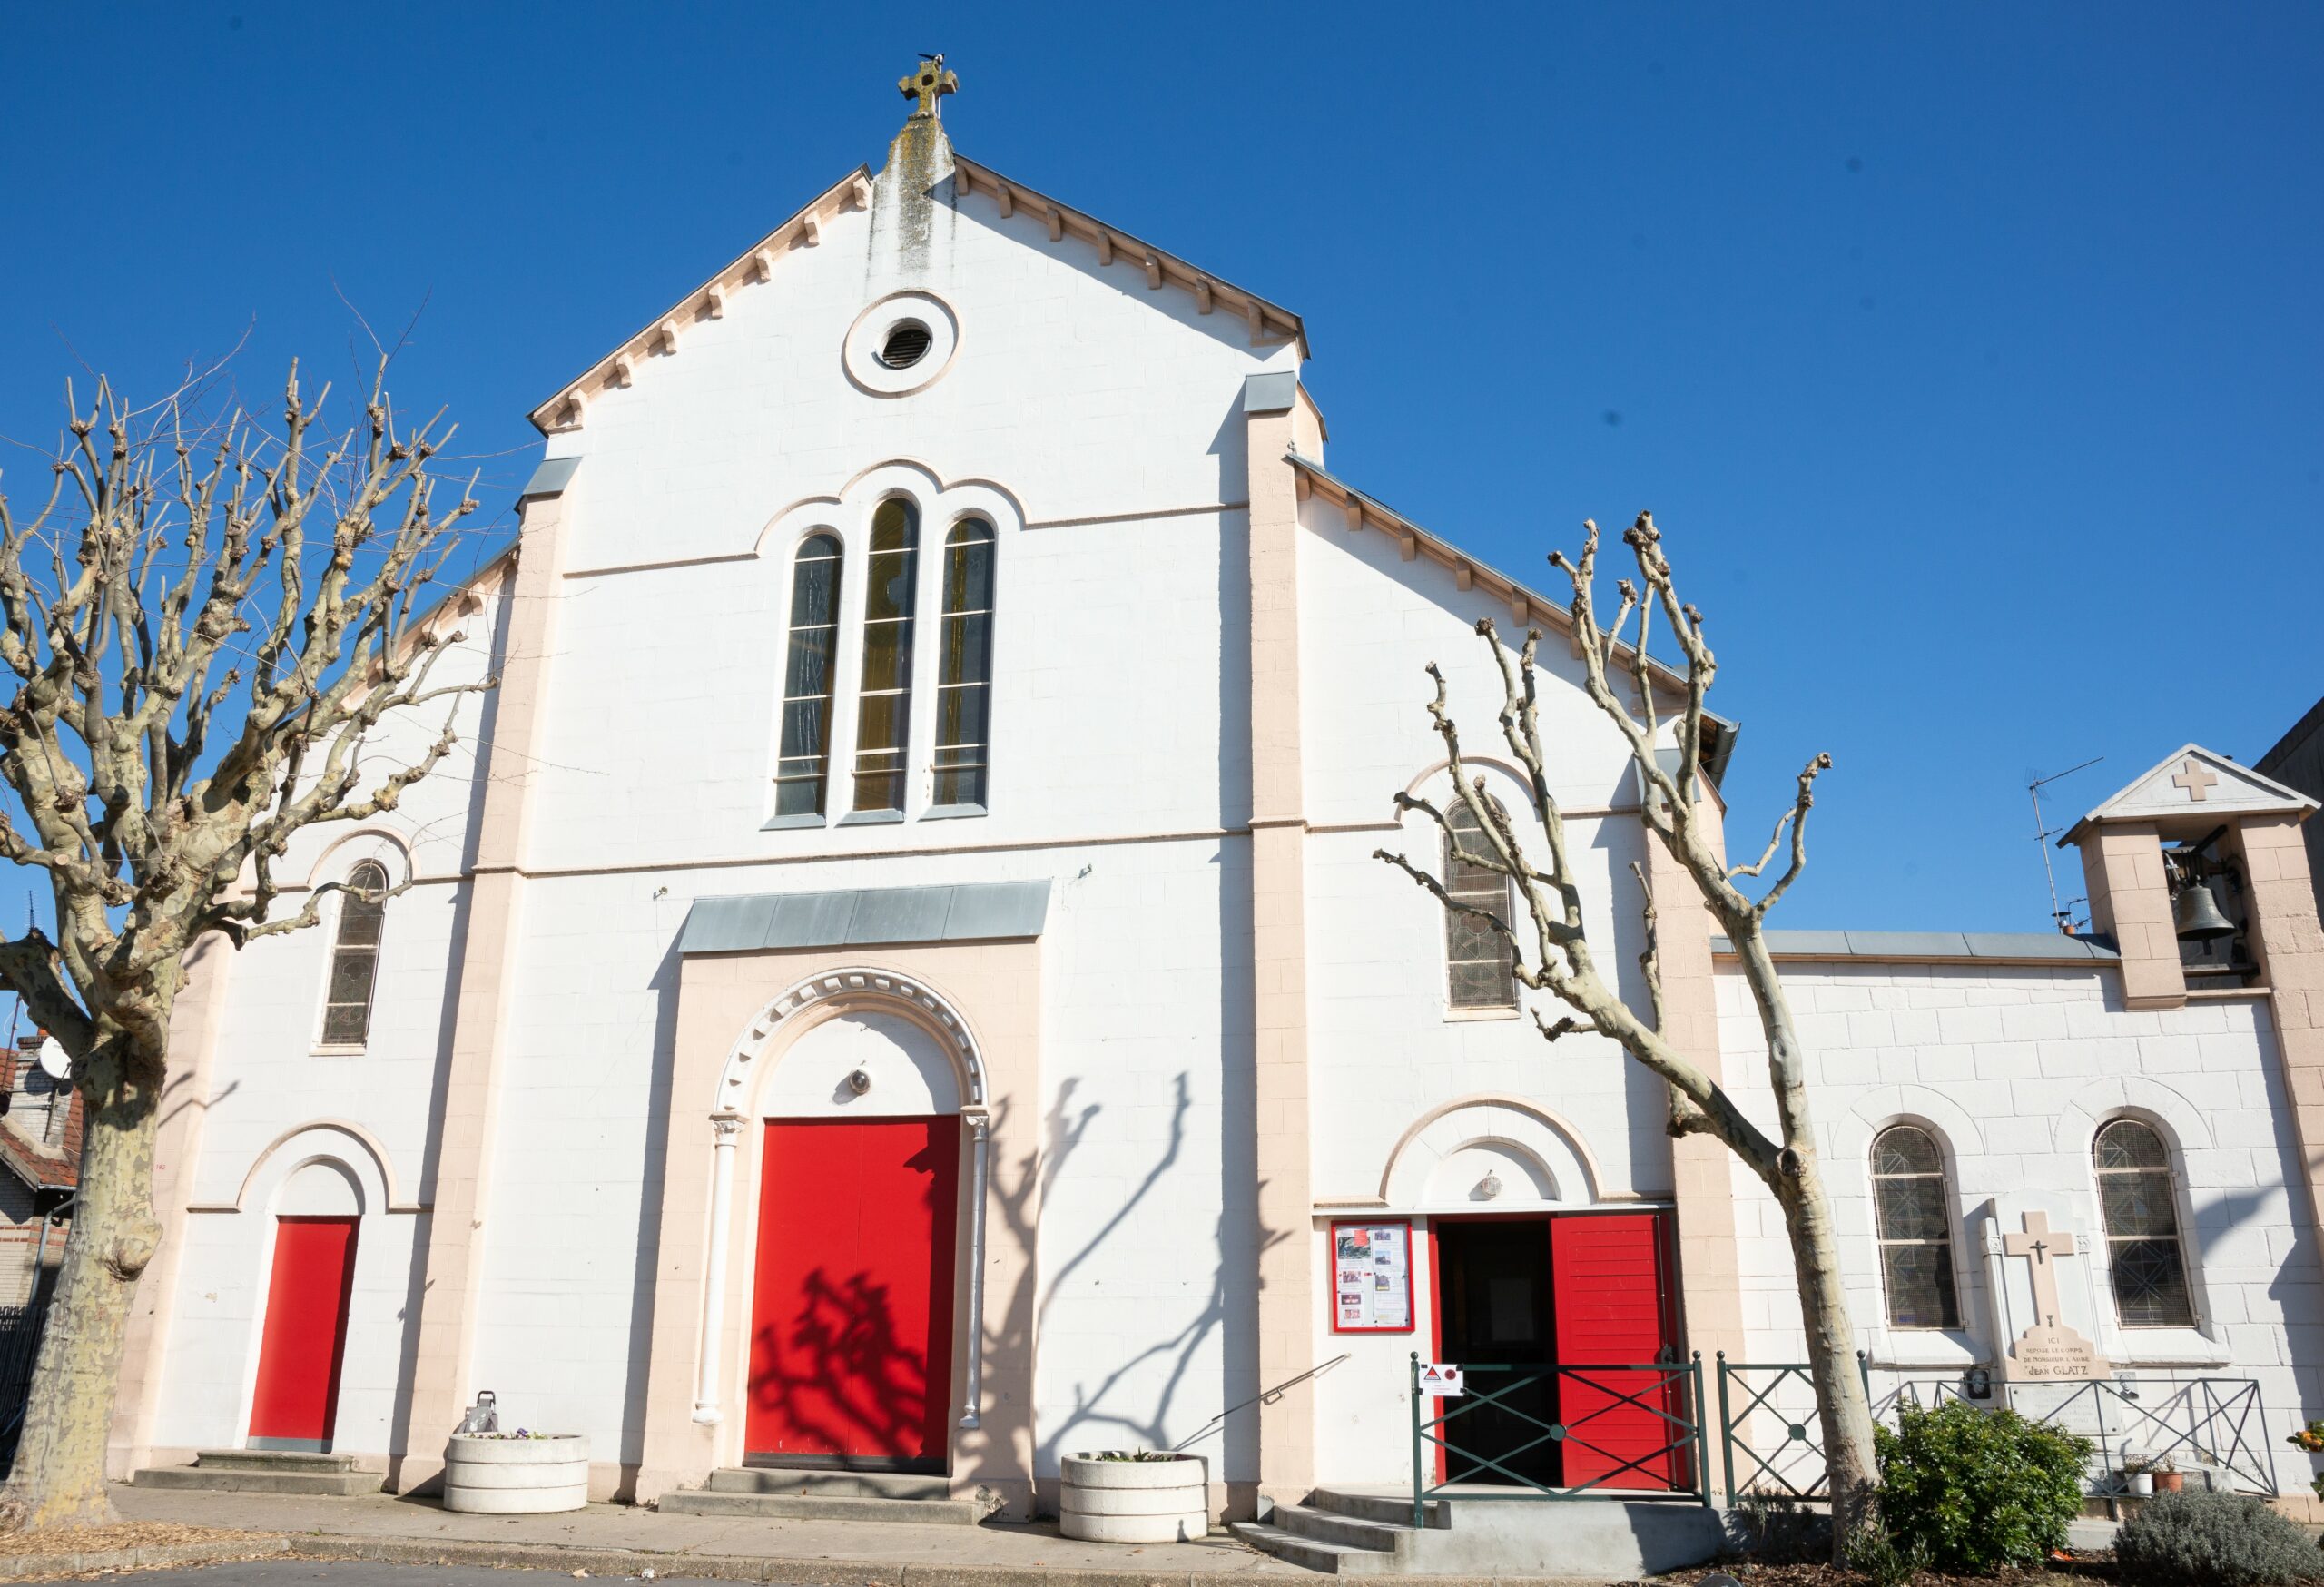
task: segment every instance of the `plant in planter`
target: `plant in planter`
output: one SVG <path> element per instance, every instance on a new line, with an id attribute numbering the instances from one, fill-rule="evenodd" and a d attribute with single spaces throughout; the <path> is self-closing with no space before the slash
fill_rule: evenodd
<path id="1" fill-rule="evenodd" d="M 548 1513 L 580 1509 L 587 1503 L 588 1443 L 583 1435 L 542 1434 L 521 1428 L 512 1432 L 456 1433 L 448 1444 L 443 1501 L 447 1509 L 465 1513 L 510 1514 Z"/>
<path id="2" fill-rule="evenodd" d="M 2183 1492 L 2184 1475 L 2178 1471 L 2172 1459 L 2167 1454 L 2156 1458 L 2150 1466 L 2153 1490 L 2157 1493 Z"/>
<path id="3" fill-rule="evenodd" d="M 2302 1428 L 2288 1435 L 2287 1442 L 2310 1454 L 2324 1454 L 2324 1420 L 2311 1420 Z M 2324 1474 L 2320 1474 L 2312 1479 L 2311 1488 L 2320 1497 L 2324 1497 Z"/>
<path id="4" fill-rule="evenodd" d="M 2157 1463 L 2150 1457 L 2126 1455 L 2121 1463 L 2118 1473 L 2125 1492 L 2132 1496 L 2150 1497 L 2154 1490 L 2154 1474 Z"/>
<path id="5" fill-rule="evenodd" d="M 1206 1536 L 1208 1527 L 1207 1462 L 1203 1458 L 1172 1451 L 1096 1451 L 1066 1456 L 1061 1463 L 1060 1529 L 1066 1536 L 1087 1541 L 1140 1543 L 1195 1540 Z"/>

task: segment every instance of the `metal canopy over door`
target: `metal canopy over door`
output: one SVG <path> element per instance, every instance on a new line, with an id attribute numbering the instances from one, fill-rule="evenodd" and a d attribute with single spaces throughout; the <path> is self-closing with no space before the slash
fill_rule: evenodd
<path id="1" fill-rule="evenodd" d="M 1692 1414 L 1679 1404 L 1669 1375 L 1652 1371 L 1574 1371 L 1574 1367 L 1675 1365 L 1679 1360 L 1665 1218 L 1651 1212 L 1558 1217 L 1550 1223 L 1558 1359 L 1561 1365 L 1560 1415 L 1568 1431 L 1562 1450 L 1565 1484 L 1662 1490 L 1686 1487 L 1685 1462 L 1679 1452 L 1686 1428 L 1658 1413 Z"/>
<path id="2" fill-rule="evenodd" d="M 951 1321 L 960 1120 L 948 1115 L 920 1118 L 774 1119 L 766 1122 L 745 1435 L 746 1459 L 760 1464 L 942 1471 L 952 1356 Z"/>
<path id="3" fill-rule="evenodd" d="M 344 1352 L 359 1223 L 355 1217 L 278 1217 L 271 1278 L 248 1440 L 251 1448 L 321 1452 L 330 1448 Z"/>

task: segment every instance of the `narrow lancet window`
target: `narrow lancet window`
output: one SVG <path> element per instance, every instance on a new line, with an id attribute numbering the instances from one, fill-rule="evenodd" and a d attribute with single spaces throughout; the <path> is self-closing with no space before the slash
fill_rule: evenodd
<path id="1" fill-rule="evenodd" d="M 1462 909 L 1446 909 L 1449 1006 L 1453 1010 L 1509 1009 L 1517 1005 L 1512 951 L 1506 939 L 1489 922 Z M 1462 857 L 1462 853 L 1483 858 L 1492 853 L 1489 841 L 1465 801 L 1455 800 L 1448 814 L 1449 830 L 1444 843 L 1444 888 L 1452 901 L 1486 910 L 1505 926 L 1512 919 L 1511 879 L 1490 867 Z"/>
<path id="2" fill-rule="evenodd" d="M 855 764 L 853 809 L 857 812 L 901 812 L 904 801 L 919 517 L 915 506 L 901 498 L 881 502 L 872 516 Z"/>
<path id="3" fill-rule="evenodd" d="M 2112 1286 L 2119 1320 L 2124 1327 L 2193 1327 L 2192 1299 L 2178 1220 L 2174 1180 L 2167 1148 L 2156 1129 L 2136 1119 L 2119 1119 L 2106 1124 L 2096 1135 L 2093 1156 Z"/>
<path id="4" fill-rule="evenodd" d="M 816 534 L 803 543 L 794 562 L 775 803 L 776 816 L 819 816 L 823 813 L 828 769 L 842 561 L 841 542 L 830 534 Z"/>
<path id="5" fill-rule="evenodd" d="M 968 518 L 953 527 L 946 537 L 934 769 L 933 803 L 940 807 L 985 806 L 990 753 L 990 675 L 996 533 L 990 522 Z"/>
<path id="6" fill-rule="evenodd" d="M 362 1047 L 367 1041 L 384 914 L 384 897 L 389 884 L 384 867 L 368 860 L 351 869 L 341 894 L 330 967 L 321 1043 L 330 1047 Z"/>
<path id="7" fill-rule="evenodd" d="M 1923 1128 L 1899 1124 L 1882 1132 L 1872 1144 L 1872 1168 L 1876 1219 L 1888 1322 L 1896 1328 L 1954 1328 L 1960 1326 L 1951 1243 L 1951 1212 L 1942 1156 L 1935 1138 Z"/>

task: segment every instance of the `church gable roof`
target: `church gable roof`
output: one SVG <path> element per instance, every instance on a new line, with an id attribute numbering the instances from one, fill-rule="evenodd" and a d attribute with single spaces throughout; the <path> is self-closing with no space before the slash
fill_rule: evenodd
<path id="1" fill-rule="evenodd" d="M 2281 813 L 2305 814 L 2318 809 L 2318 801 L 2221 754 L 2190 743 L 2146 771 L 2078 821 L 2061 840 L 2062 844 L 2076 842 L 2086 827 L 2103 823 L 2221 821 L 2231 815 Z"/>
<path id="2" fill-rule="evenodd" d="M 866 165 L 852 171 L 529 412 L 529 419 L 545 435 L 582 427 L 589 402 L 600 392 L 630 386 L 636 365 L 649 355 L 676 353 L 685 330 L 702 320 L 721 319 L 729 294 L 772 280 L 781 261 L 796 250 L 821 245 L 824 227 L 838 215 L 872 208 L 875 183 L 888 180 L 897 163 L 893 159 L 876 177 Z M 1101 266 L 1123 265 L 1144 271 L 1149 291 L 1171 287 L 1191 294 L 1203 315 L 1221 307 L 1246 321 L 1253 344 L 1272 338 L 1295 341 L 1303 359 L 1309 353 L 1303 321 L 1297 314 L 1121 230 L 952 152 L 949 154 L 954 200 L 979 192 L 992 198 L 1005 221 L 1024 211 L 1024 225 L 1045 225 L 1052 242 L 1069 235 L 1090 243 Z"/>

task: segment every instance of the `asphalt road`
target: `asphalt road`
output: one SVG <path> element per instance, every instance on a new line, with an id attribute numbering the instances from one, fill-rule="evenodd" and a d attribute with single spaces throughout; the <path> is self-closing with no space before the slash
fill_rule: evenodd
<path id="1" fill-rule="evenodd" d="M 214 1565 L 139 1572 L 121 1578 L 140 1587 L 517 1587 L 514 1578 L 520 1574 L 533 1577 L 533 1587 L 573 1580 L 570 1572 L 503 1570 L 470 1565 L 420 1566 L 359 1562 L 275 1561 L 231 1562 Z M 657 1576 L 651 1587 L 669 1582 L 675 1587 L 688 1587 L 699 1579 Z M 591 1577 L 590 1582 L 640 1582 L 640 1578 Z"/>

